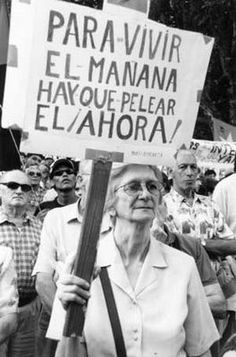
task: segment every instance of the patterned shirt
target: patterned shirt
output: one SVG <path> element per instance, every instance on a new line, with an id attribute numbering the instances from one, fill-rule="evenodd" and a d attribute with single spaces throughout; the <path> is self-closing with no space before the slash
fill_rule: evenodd
<path id="1" fill-rule="evenodd" d="M 13 251 L 13 256 L 15 264 L 17 275 L 17 284 L 18 292 L 20 297 L 26 297 L 35 293 L 35 279 L 31 276 L 34 265 L 37 257 L 40 240 L 40 236 L 42 224 L 37 218 L 33 217 L 27 215 L 24 220 L 23 224 L 20 228 L 16 226 L 13 222 L 10 222 L 6 214 L 0 209 L 0 245 L 9 246 Z"/>
<path id="2" fill-rule="evenodd" d="M 177 192 L 172 187 L 170 192 L 165 195 L 163 199 L 166 204 L 168 212 L 166 222 L 170 230 L 176 233 L 187 234 L 203 240 L 208 239 L 217 238 L 234 239 L 234 235 L 233 233 L 226 223 L 224 217 L 216 204 L 209 197 L 196 194 L 193 197 L 193 203 L 189 204 L 185 198 Z"/>

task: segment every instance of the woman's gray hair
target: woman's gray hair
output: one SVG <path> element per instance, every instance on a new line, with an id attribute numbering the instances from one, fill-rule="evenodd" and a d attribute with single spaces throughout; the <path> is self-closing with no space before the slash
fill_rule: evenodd
<path id="1" fill-rule="evenodd" d="M 125 164 L 111 170 L 111 171 L 106 200 L 105 207 L 105 212 L 108 212 L 112 210 L 116 201 L 117 196 L 115 195 L 115 191 L 118 186 L 119 179 L 123 176 L 122 175 L 126 173 L 130 167 L 130 166 L 137 165 L 139 164 Z M 162 187 L 163 183 L 162 174 L 161 172 L 156 166 L 152 165 L 139 165 L 142 166 L 147 167 L 151 169 L 154 173 L 157 180 L 161 185 Z"/>

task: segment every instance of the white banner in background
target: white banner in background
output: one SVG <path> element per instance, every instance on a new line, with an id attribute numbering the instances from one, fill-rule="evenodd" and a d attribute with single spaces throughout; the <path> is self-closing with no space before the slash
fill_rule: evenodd
<path id="1" fill-rule="evenodd" d="M 21 144 L 21 151 L 84 158 L 87 149 L 93 149 L 120 152 L 125 162 L 167 164 L 177 148 L 184 144 L 188 146 L 192 137 L 200 99 L 208 64 L 214 40 L 200 34 L 167 27 L 149 20 L 138 21 L 107 13 L 103 11 L 61 1 L 45 0 L 23 1 L 13 0 L 10 37 L 10 48 L 11 58 L 15 58 L 8 68 L 4 98 L 3 123 L 5 127 L 16 125 L 21 127 L 29 135 Z"/>
<path id="2" fill-rule="evenodd" d="M 216 163 L 219 164 L 234 164 L 235 157 L 236 153 L 236 143 L 208 141 L 200 140 L 192 140 L 190 146 L 190 148 L 194 153 L 200 165 L 201 164 L 205 163 L 210 164 Z"/>

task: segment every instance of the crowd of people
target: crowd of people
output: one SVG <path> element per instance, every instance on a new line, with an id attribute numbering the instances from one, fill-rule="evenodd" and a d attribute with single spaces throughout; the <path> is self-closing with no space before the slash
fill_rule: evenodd
<path id="1" fill-rule="evenodd" d="M 156 166 L 132 164 L 115 164 L 111 171 L 96 259 L 97 272 L 89 282 L 73 274 L 74 254 L 78 247 L 91 169 L 91 162 L 77 162 L 67 158 L 55 159 L 34 154 L 23 158 L 21 170 L 13 170 L 2 173 L 0 180 L 0 357 L 93 357 L 114 356 L 208 357 L 228 357 L 235 355 L 236 311 L 236 225 L 234 221 L 236 210 L 234 196 L 236 173 L 217 183 L 214 170 L 208 170 L 202 176 L 194 154 L 189 150 L 178 150 L 170 179 Z M 71 302 L 82 305 L 86 311 L 83 337 L 54 340 L 47 335 L 48 326 L 53 330 L 55 301 L 59 300 L 65 311 Z"/>

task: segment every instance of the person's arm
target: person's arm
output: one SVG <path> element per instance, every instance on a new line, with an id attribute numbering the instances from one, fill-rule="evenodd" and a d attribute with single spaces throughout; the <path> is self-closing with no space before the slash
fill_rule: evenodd
<path id="1" fill-rule="evenodd" d="M 208 351 L 207 351 L 204 353 L 198 356 L 188 356 L 191 357 L 212 357 L 212 355 L 209 349 Z"/>
<path id="2" fill-rule="evenodd" d="M 193 241 L 196 245 L 196 252 L 195 261 L 197 264 L 198 271 L 202 282 L 207 299 L 214 317 L 217 318 L 224 318 L 226 313 L 226 301 L 222 290 L 214 270 L 213 269 L 208 255 L 206 251 L 201 244 L 202 241 L 188 238 L 188 243 L 193 245 Z"/>
<path id="3" fill-rule="evenodd" d="M 50 316 L 52 308 L 52 307 L 56 291 L 56 286 L 54 281 L 52 275 L 48 273 L 40 272 L 41 273 L 37 273 L 36 280 L 36 289 L 45 308 L 45 309 Z"/>
<path id="4" fill-rule="evenodd" d="M 218 282 L 214 284 L 212 284 L 205 286 L 204 285 L 204 290 L 212 313 L 215 318 L 224 318 L 226 314 L 226 301 L 222 290 Z"/>
<path id="5" fill-rule="evenodd" d="M 9 247 L 1 246 L 0 249 L 0 304 L 0 344 L 4 342 L 5 339 L 15 332 L 17 325 L 18 296 L 17 286 L 16 284 L 17 276 L 13 260 L 13 252 Z"/>
<path id="6" fill-rule="evenodd" d="M 53 214 L 51 210 L 46 217 L 43 224 L 43 228 L 42 228 L 40 245 L 36 263 L 33 270 L 32 275 L 36 277 L 36 289 L 38 293 L 47 312 L 50 314 L 52 307 L 56 290 L 56 285 L 54 279 L 55 270 L 57 265 L 56 257 L 57 255 L 56 251 L 57 247 L 56 234 L 55 227 L 58 225 Z"/>
<path id="7" fill-rule="evenodd" d="M 204 247 L 209 255 L 225 256 L 230 255 L 235 255 L 236 253 L 236 240 L 234 239 L 207 239 L 206 241 L 205 239 Z"/>
<path id="8" fill-rule="evenodd" d="M 17 313 L 11 313 L 0 317 L 0 344 L 2 344 L 6 338 L 15 332 L 17 324 Z"/>
<path id="9" fill-rule="evenodd" d="M 210 309 L 196 266 L 193 264 L 191 268 L 191 273 L 188 288 L 188 314 L 184 323 L 185 333 L 186 333 L 185 348 L 187 355 L 193 357 L 203 357 L 211 356 L 210 349 L 213 344 L 218 341 L 220 337 L 211 312 Z M 202 351 L 206 351 L 203 354 Z"/>

